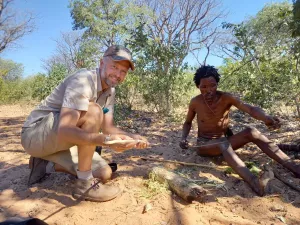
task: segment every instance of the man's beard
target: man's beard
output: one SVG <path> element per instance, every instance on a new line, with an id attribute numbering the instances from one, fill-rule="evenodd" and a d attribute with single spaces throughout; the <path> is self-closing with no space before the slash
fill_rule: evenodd
<path id="1" fill-rule="evenodd" d="M 106 84 L 110 87 L 114 87 L 118 84 L 113 84 L 109 79 L 105 77 L 104 81 L 105 81 Z"/>
<path id="2" fill-rule="evenodd" d="M 107 86 L 112 87 L 114 87 L 118 84 L 114 84 L 111 80 L 108 79 L 108 74 L 106 72 L 106 66 L 104 65 L 102 69 L 101 67 L 100 75 L 101 77 L 107 85 Z"/>

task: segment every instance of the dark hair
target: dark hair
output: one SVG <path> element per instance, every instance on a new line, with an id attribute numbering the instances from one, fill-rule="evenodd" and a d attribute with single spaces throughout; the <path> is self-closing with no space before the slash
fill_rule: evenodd
<path id="1" fill-rule="evenodd" d="M 197 87 L 198 87 L 202 78 L 214 77 L 217 83 L 219 82 L 220 78 L 220 74 L 218 73 L 218 69 L 217 69 L 213 66 L 208 65 L 204 65 L 197 69 L 197 70 L 194 76 L 194 81 Z"/>

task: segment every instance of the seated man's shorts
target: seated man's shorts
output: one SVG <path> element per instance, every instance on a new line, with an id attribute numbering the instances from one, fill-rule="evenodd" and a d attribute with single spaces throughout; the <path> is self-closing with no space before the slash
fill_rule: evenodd
<path id="1" fill-rule="evenodd" d="M 211 141 L 213 139 L 209 138 L 199 137 L 197 139 L 197 146 L 205 145 Z"/>
<path id="2" fill-rule="evenodd" d="M 47 116 L 28 127 L 22 129 L 21 138 L 21 143 L 23 147 L 27 153 L 34 157 L 42 158 L 49 161 L 56 163 L 64 167 L 68 171 L 76 176 L 76 171 L 78 167 L 78 147 L 68 143 L 58 144 L 57 139 L 57 130 L 59 122 L 59 113 L 50 112 Z M 108 165 L 106 161 L 97 153 L 95 152 L 93 156 L 92 167 L 92 171 L 97 169 Z"/>
<path id="3" fill-rule="evenodd" d="M 216 151 L 218 148 L 219 144 L 224 142 L 228 143 L 228 141 L 226 137 L 222 137 L 217 139 L 214 139 L 202 137 L 198 137 L 197 140 L 197 146 L 192 148 L 195 150 L 196 150 L 197 154 L 201 156 L 220 156 L 221 154 L 222 153 L 218 150 Z"/>

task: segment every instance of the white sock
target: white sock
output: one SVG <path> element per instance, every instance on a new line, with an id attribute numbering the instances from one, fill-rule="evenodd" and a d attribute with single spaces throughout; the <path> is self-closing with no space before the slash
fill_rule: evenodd
<path id="1" fill-rule="evenodd" d="M 86 171 L 81 171 L 77 170 L 76 173 L 77 171 L 77 175 L 78 179 L 87 180 L 94 178 L 92 172 L 92 170 Z"/>
<path id="2" fill-rule="evenodd" d="M 46 173 L 54 173 L 55 172 L 54 163 L 49 161 L 46 166 Z"/>

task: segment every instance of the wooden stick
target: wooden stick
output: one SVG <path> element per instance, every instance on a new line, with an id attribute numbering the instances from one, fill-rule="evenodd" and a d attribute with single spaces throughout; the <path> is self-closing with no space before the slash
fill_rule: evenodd
<path id="1" fill-rule="evenodd" d="M 145 143 L 145 142 L 141 140 L 137 140 L 134 139 L 130 140 L 113 140 L 104 142 L 105 145 L 121 144 L 127 144 L 138 143 L 140 142 Z"/>
<path id="2" fill-rule="evenodd" d="M 286 180 L 288 179 L 283 178 L 279 173 L 276 172 L 278 171 L 273 170 L 275 177 L 282 182 L 291 188 L 299 192 L 300 192 L 300 187 L 299 187 L 296 185 L 292 183 L 290 183 Z"/>
<path id="3" fill-rule="evenodd" d="M 277 144 L 277 145 L 282 151 L 287 152 L 289 151 L 300 152 L 300 144 Z"/>
<path id="4" fill-rule="evenodd" d="M 211 166 L 202 164 L 191 163 L 178 161 L 169 160 L 165 160 L 152 158 L 137 156 L 131 156 L 131 158 L 137 158 L 145 160 L 160 162 L 165 162 L 178 164 L 190 166 L 196 166 L 200 167 L 209 168 L 220 170 L 220 169 L 215 166 Z"/>

